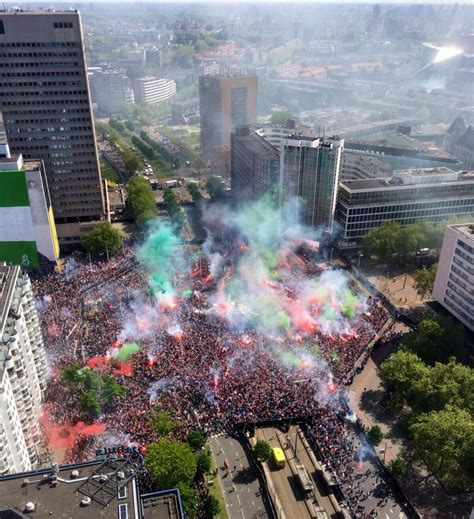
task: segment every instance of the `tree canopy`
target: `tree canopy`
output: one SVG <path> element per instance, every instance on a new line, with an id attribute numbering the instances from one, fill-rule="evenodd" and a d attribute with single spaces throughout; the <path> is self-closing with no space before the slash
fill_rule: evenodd
<path id="1" fill-rule="evenodd" d="M 405 344 L 406 348 L 419 356 L 422 360 L 431 365 L 437 361 L 446 362 L 452 357 L 459 357 L 462 351 L 464 343 L 464 333 L 462 325 L 455 322 L 450 316 L 437 316 L 435 317 L 423 319 L 420 323 L 416 332 L 412 334 L 406 339 Z"/>
<path id="2" fill-rule="evenodd" d="M 145 458 L 145 463 L 156 485 L 161 489 L 174 488 L 180 483 L 189 486 L 192 482 L 196 473 L 197 465 L 196 457 L 187 443 L 162 438 L 157 442 L 151 443 L 148 448 Z"/>
<path id="3" fill-rule="evenodd" d="M 66 387 L 73 391 L 73 394 L 78 397 L 78 404 L 81 411 L 86 415 L 88 419 L 94 419 L 99 415 L 101 411 L 113 405 L 115 398 L 124 394 L 125 390 L 115 379 L 112 375 L 105 373 L 102 374 L 76 363 L 63 368 L 61 372 L 61 380 L 65 383 Z"/>
<path id="4" fill-rule="evenodd" d="M 222 199 L 224 195 L 224 186 L 221 178 L 214 175 L 210 175 L 206 183 L 206 190 L 208 191 L 210 198 L 214 201 Z"/>
<path id="5" fill-rule="evenodd" d="M 123 235 L 121 231 L 113 227 L 109 221 L 97 223 L 92 230 L 87 233 L 84 237 L 84 246 L 89 253 L 95 256 L 107 253 L 112 256 L 120 250 L 123 242 Z"/>
<path id="6" fill-rule="evenodd" d="M 413 275 L 415 282 L 414 287 L 417 292 L 417 294 L 423 297 L 430 295 L 433 289 L 436 276 L 437 269 L 437 265 L 433 265 L 432 267 L 428 268 L 424 267 L 415 271 Z"/>
<path id="7" fill-rule="evenodd" d="M 382 262 L 405 261 L 410 257 L 415 256 L 416 252 L 422 248 L 427 248 L 437 250 L 441 247 L 442 239 L 444 231 L 444 225 L 440 224 L 436 225 L 426 220 L 422 220 L 402 227 L 398 221 L 384 221 L 381 225 L 370 230 L 363 239 L 364 252 L 368 258 L 373 255 L 377 256 Z"/>
<path id="8" fill-rule="evenodd" d="M 416 418 L 410 427 L 410 431 L 413 436 L 416 453 L 421 456 L 441 479 L 450 486 L 465 488 L 473 481 L 473 469 L 471 463 L 474 450 L 474 421 L 469 413 L 465 410 L 447 405 L 445 409 L 422 414 Z"/>
<path id="9" fill-rule="evenodd" d="M 163 199 L 169 216 L 173 224 L 179 229 L 183 226 L 184 222 L 184 214 L 180 205 L 180 202 L 178 197 L 172 189 L 166 188 L 163 193 Z"/>
<path id="10" fill-rule="evenodd" d="M 269 460 L 271 453 L 271 448 L 268 442 L 267 442 L 263 440 L 258 440 L 253 448 L 253 452 L 255 456 L 260 462 L 264 462 Z"/>
<path id="11" fill-rule="evenodd" d="M 383 433 L 379 425 L 374 425 L 369 430 L 367 435 L 372 444 L 376 446 L 379 445 L 384 437 Z"/>
<path id="12" fill-rule="evenodd" d="M 279 124 L 286 125 L 288 120 L 293 118 L 293 114 L 291 112 L 287 111 L 273 111 L 271 115 L 271 123 L 274 124 Z"/>
<path id="13" fill-rule="evenodd" d="M 436 362 L 432 367 L 424 363 L 416 354 L 402 349 L 390 356 L 380 367 L 380 376 L 383 386 L 388 392 L 391 401 L 396 403 L 395 409 L 409 411 L 407 423 L 414 442 L 416 453 L 424 459 L 439 478 L 448 486 L 465 488 L 474 482 L 473 462 L 474 458 L 474 370 L 467 366 L 457 363 L 453 357 L 446 363 Z"/>
<path id="14" fill-rule="evenodd" d="M 141 226 L 145 225 L 147 221 L 157 216 L 156 201 L 155 196 L 148 180 L 142 177 L 134 176 L 129 181 L 127 185 L 128 196 L 127 203 L 132 213 L 136 223 Z"/>
<path id="15" fill-rule="evenodd" d="M 160 436 L 165 437 L 173 430 L 178 426 L 177 422 L 173 421 L 167 412 L 162 410 L 159 410 L 152 415 L 151 421 L 151 426 Z"/>
<path id="16" fill-rule="evenodd" d="M 190 446 L 193 450 L 200 450 L 204 445 L 206 441 L 206 439 L 204 435 L 198 430 L 192 430 L 188 435 L 187 441 Z"/>

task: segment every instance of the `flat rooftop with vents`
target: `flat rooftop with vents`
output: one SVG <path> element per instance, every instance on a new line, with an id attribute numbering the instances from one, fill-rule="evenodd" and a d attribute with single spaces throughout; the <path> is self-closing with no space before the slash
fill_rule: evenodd
<path id="1" fill-rule="evenodd" d="M 25 473 L 13 474 L 0 478 L 0 519 L 11 519 L 31 517 L 38 519 L 93 519 L 97 518 L 130 519 L 184 519 L 179 492 L 175 489 L 152 493 L 141 496 L 139 491 L 136 465 L 128 459 L 108 458 L 106 460 L 94 461 L 78 464 L 55 466 Z"/>

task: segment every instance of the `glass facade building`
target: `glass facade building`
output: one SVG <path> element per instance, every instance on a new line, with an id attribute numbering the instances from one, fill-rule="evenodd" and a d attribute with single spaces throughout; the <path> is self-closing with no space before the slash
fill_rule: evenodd
<path id="1" fill-rule="evenodd" d="M 339 139 L 303 138 L 293 138 L 281 140 L 280 170 L 281 204 L 293 199 L 297 200 L 295 207 L 295 220 L 314 228 L 320 228 L 331 233 L 334 218 L 341 157 L 344 141 Z"/>
<path id="2" fill-rule="evenodd" d="M 394 177 L 341 182 L 339 186 L 336 216 L 340 229 L 340 238 L 352 241 L 362 239 L 370 229 L 377 227 L 387 220 L 395 220 L 405 226 L 425 218 L 433 222 L 440 222 L 449 218 L 474 212 L 474 173 L 455 172 L 446 168 L 395 171 Z"/>

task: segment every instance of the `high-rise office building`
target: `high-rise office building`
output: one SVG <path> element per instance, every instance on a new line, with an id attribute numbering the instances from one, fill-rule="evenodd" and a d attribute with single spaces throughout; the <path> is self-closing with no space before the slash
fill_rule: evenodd
<path id="1" fill-rule="evenodd" d="M 0 264 L 0 474 L 30 470 L 36 464 L 38 456 L 38 448 L 41 438 L 41 433 L 39 424 L 40 408 L 46 381 L 46 373 L 44 349 L 30 281 L 27 275 L 22 273 L 19 267 L 9 267 Z"/>
<path id="2" fill-rule="evenodd" d="M 251 126 L 242 126 L 235 129 L 231 136 L 231 181 L 232 193 L 235 201 L 244 201 L 258 198 L 267 194 L 277 194 L 279 184 L 280 160 L 278 149 L 261 136 Z"/>
<path id="3" fill-rule="evenodd" d="M 237 125 L 246 125 L 256 122 L 257 114 L 257 75 L 227 77 L 221 76 L 210 76 L 206 75 L 199 78 L 200 117 L 201 131 L 201 148 L 205 159 L 211 163 L 215 169 L 228 174 L 230 166 L 230 144 L 231 134 Z"/>
<path id="4" fill-rule="evenodd" d="M 467 326 L 470 330 L 474 330 L 474 224 L 449 225 L 446 230 L 440 255 L 433 291 L 433 297 L 450 312 Z"/>
<path id="5" fill-rule="evenodd" d="M 296 199 L 295 210 L 295 219 L 313 228 L 331 232 L 333 226 L 342 150 L 344 146 L 344 140 L 336 138 L 329 139 L 305 137 L 282 139 L 280 154 L 280 182 L 281 204 L 292 199 Z"/>
<path id="6" fill-rule="evenodd" d="M 97 103 L 97 107 L 102 111 L 111 114 L 116 113 L 121 107 L 123 103 L 134 103 L 134 95 L 131 80 L 122 72 L 114 70 L 95 70 L 90 77 L 92 96 L 93 101 Z"/>
<path id="7" fill-rule="evenodd" d="M 0 105 L 8 139 L 12 153 L 22 153 L 25 158 L 44 160 L 60 244 L 79 242 L 81 233 L 91 228 L 91 223 L 103 219 L 106 211 L 98 159 L 85 60 L 80 15 L 78 11 L 27 11 L 17 10 L 0 13 Z"/>

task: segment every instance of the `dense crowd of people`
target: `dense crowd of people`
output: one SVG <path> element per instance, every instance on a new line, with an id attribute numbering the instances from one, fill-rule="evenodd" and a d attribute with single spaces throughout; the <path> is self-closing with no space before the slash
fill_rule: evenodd
<path id="1" fill-rule="evenodd" d="M 124 395 L 116 398 L 114 406 L 99 418 L 107 424 L 106 434 L 117 444 L 133 444 L 143 448 L 158 437 L 150 424 L 151 413 L 158 409 L 165 410 L 179 425 L 174 434 L 184 439 L 191 429 L 197 428 L 207 433 L 226 431 L 231 432 L 243 424 L 294 417 L 305 418 L 315 441 L 324 456 L 326 469 L 338 483 L 345 484 L 352 478 L 346 462 L 352 457 L 352 445 L 340 417 L 349 411 L 340 396 L 340 386 L 349 381 L 355 363 L 377 337 L 388 318 L 383 306 L 375 299 L 367 298 L 365 311 L 348 320 L 350 333 L 326 335 L 317 329 L 303 335 L 290 330 L 271 336 L 256 329 L 236 330 L 230 327 L 224 316 L 214 313 L 206 298 L 215 288 L 215 280 L 209 280 L 209 272 L 201 262 L 199 275 L 189 276 L 189 293 L 162 310 L 167 326 L 156 326 L 152 319 L 141 323 L 140 350 L 130 358 L 129 371 L 117 371 L 114 361 L 99 367 L 116 374 L 117 381 L 127 389 Z M 50 415 L 56 422 L 73 424 L 83 417 L 78 408 L 77 395 L 65 388 L 59 376 L 61 369 L 75 361 L 84 366 L 94 358 L 104 358 L 119 341 L 133 341 L 135 337 L 123 337 L 124 321 L 140 301 L 145 313 L 158 304 L 154 295 L 148 292 L 146 278 L 130 249 L 126 249 L 111 260 L 92 264 L 77 257 L 70 260 L 63 271 L 33 280 L 51 373 L 46 398 Z M 94 441 L 80 436 L 68 454 L 68 462 L 86 459 L 93 453 Z M 346 504 L 352 511 L 359 505 L 358 500 L 348 497 Z"/>

